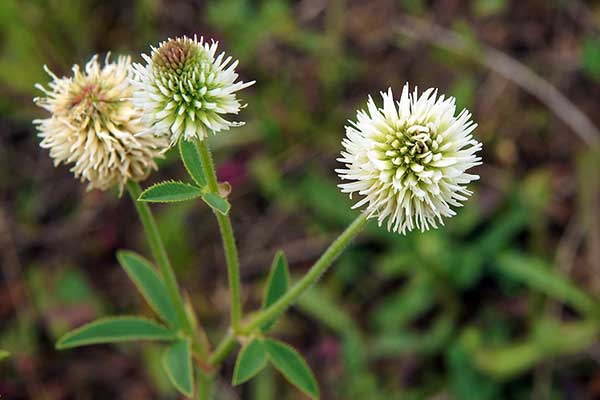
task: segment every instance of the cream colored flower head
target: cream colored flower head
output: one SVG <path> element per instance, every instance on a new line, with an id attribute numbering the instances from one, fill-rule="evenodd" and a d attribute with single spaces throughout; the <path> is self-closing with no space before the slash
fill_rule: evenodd
<path id="1" fill-rule="evenodd" d="M 136 134 L 148 128 L 141 121 L 141 110 L 135 107 L 131 101 L 133 89 L 129 81 L 130 57 L 119 57 L 116 62 L 111 62 L 107 54 L 104 66 L 99 64 L 96 56 L 92 57 L 83 70 L 77 65 L 73 66 L 73 76 L 59 78 L 45 67 L 52 80 L 46 88 L 39 84 L 35 86 L 44 92 L 45 96 L 35 98 L 34 102 L 51 113 L 49 118 L 34 120 L 41 138 L 41 147 L 49 149 L 55 165 L 63 164 L 73 164 L 71 170 L 80 180 L 88 182 L 88 190 L 95 189 L 105 190 L 117 186 L 121 192 L 128 179 L 138 181 L 147 177 L 152 169 L 158 168 L 153 158 L 162 156 L 167 147 L 167 142 L 164 138 L 148 137 L 137 137 Z"/>
<path id="2" fill-rule="evenodd" d="M 368 111 L 358 111 L 356 120 L 346 127 L 346 137 L 342 143 L 344 148 L 338 161 L 345 163 L 345 168 L 336 170 L 342 180 L 350 181 L 339 185 L 343 192 L 363 197 L 352 208 L 365 206 L 369 217 L 376 217 L 380 226 L 387 218 L 387 229 L 403 234 L 418 227 L 421 231 L 444 224 L 444 218 L 455 215 L 454 207 L 458 207 L 473 193 L 465 186 L 480 177 L 465 171 L 481 163 L 481 158 L 475 154 L 483 147 L 471 134 L 477 126 L 471 119 L 471 115 L 466 109 L 456 114 L 455 98 L 439 95 L 435 89 L 428 89 L 419 96 L 416 87 L 412 95 L 406 83 L 399 101 L 395 101 L 391 89 L 386 93 L 382 92 L 383 107 L 377 107 L 372 98 L 368 99 Z"/>
<path id="3" fill-rule="evenodd" d="M 133 100 L 135 104 L 144 110 L 144 119 L 151 128 L 148 132 L 156 135 L 169 137 L 172 146 L 182 137 L 186 140 L 205 139 L 210 132 L 217 132 L 244 124 L 240 122 L 232 122 L 223 117 L 227 114 L 237 114 L 243 106 L 236 97 L 236 92 L 255 83 L 237 81 L 238 75 L 235 71 L 239 61 L 234 61 L 223 53 L 216 55 L 218 43 L 214 42 L 209 43 L 195 37 L 193 39 L 183 36 L 160 43 L 158 48 L 153 48 L 150 56 L 143 54 L 146 65 L 135 63 L 133 67 L 135 75 L 133 84 L 136 88 Z"/>

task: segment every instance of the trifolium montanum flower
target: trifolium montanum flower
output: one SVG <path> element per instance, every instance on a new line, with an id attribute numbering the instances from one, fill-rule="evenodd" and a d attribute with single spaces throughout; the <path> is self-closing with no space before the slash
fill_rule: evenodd
<path id="1" fill-rule="evenodd" d="M 145 65 L 138 63 L 133 64 L 135 78 L 132 82 L 136 89 L 133 100 L 135 104 L 144 109 L 144 119 L 151 128 L 147 133 L 169 137 L 172 146 L 182 137 L 186 140 L 205 139 L 209 133 L 227 130 L 231 127 L 241 126 L 244 122 L 232 122 L 223 117 L 227 114 L 237 114 L 243 106 L 236 96 L 236 92 L 252 85 L 254 81 L 248 82 L 236 81 L 239 75 L 235 72 L 238 62 L 222 53 L 216 55 L 218 43 L 213 41 L 209 43 L 202 39 L 183 37 L 169 39 L 159 44 L 158 48 L 153 47 L 150 56 L 143 54 Z"/>
<path id="2" fill-rule="evenodd" d="M 468 169 L 481 164 L 481 158 L 475 154 L 483 147 L 471 134 L 477 126 L 471 119 L 471 115 L 466 109 L 456 114 L 455 98 L 439 95 L 436 89 L 431 88 L 419 95 L 416 88 L 411 95 L 406 83 L 399 101 L 395 102 L 391 88 L 386 93 L 381 92 L 384 107 L 378 108 L 370 96 L 368 102 L 368 111 L 359 110 L 355 121 L 350 121 L 346 129 L 346 136 L 342 142 L 344 148 L 338 160 L 346 166 L 336 170 L 342 180 L 349 181 L 339 185 L 343 193 L 356 194 L 362 197 L 353 208 L 365 206 L 369 217 L 376 218 L 380 226 L 386 218 L 388 230 L 404 233 L 416 228 L 422 231 L 445 224 L 443 218 L 455 215 L 454 207 L 458 207 L 473 193 L 465 187 L 471 182 L 478 179 L 478 175 L 467 173 Z"/>
<path id="3" fill-rule="evenodd" d="M 82 71 L 78 65 L 73 65 L 71 77 L 59 77 L 44 67 L 52 79 L 47 88 L 37 83 L 35 87 L 44 92 L 45 96 L 35 98 L 34 103 L 52 113 L 48 118 L 33 120 L 38 130 L 38 136 L 42 138 L 40 146 L 48 149 L 55 165 L 63 164 L 73 164 L 71 170 L 80 180 L 88 182 L 88 190 L 95 189 L 105 190 L 117 186 L 121 192 L 128 179 L 139 181 L 147 177 L 152 169 L 158 168 L 153 158 L 161 157 L 168 143 L 164 138 L 135 136 L 148 128 L 140 119 L 142 111 L 134 106 L 131 100 L 133 89 L 130 83 L 130 57 L 118 57 L 117 62 L 111 62 L 109 53 L 105 60 L 104 67 L 99 64 L 97 56 L 93 56 Z"/>

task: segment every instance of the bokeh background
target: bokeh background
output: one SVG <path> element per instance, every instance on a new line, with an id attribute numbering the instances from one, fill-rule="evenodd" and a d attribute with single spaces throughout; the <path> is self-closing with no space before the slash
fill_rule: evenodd
<path id="1" fill-rule="evenodd" d="M 149 254 L 131 201 L 112 192 L 87 192 L 65 167 L 54 168 L 46 150 L 41 150 L 31 120 L 46 115 L 32 104 L 34 82 L 48 83 L 43 63 L 62 76 L 97 53 L 132 54 L 135 60 L 153 44 L 170 36 L 196 33 L 219 40 L 222 49 L 240 59 L 241 78 L 258 82 L 240 95 L 249 105 L 241 115 L 248 125 L 211 139 L 221 178 L 232 183 L 232 215 L 240 249 L 246 311 L 258 307 L 270 262 L 277 248 L 286 251 L 293 274 L 301 274 L 355 215 L 348 199 L 337 191 L 334 170 L 345 123 L 367 99 L 390 86 L 398 93 L 406 80 L 424 89 L 434 85 L 473 112 L 484 149 L 474 196 L 443 229 L 400 236 L 371 225 L 322 280 L 275 328 L 274 333 L 300 350 L 316 373 L 325 399 L 600 399 L 600 154 L 598 150 L 600 115 L 600 3 L 575 0 L 374 0 L 260 0 L 178 1 L 156 0 L 1 0 L 0 7 L 0 347 L 13 355 L 0 362 L 0 398 L 5 399 L 177 399 L 159 367 L 160 345 L 95 346 L 60 352 L 53 349 L 55 339 L 67 330 L 103 315 L 149 311 L 115 260 L 116 249 L 128 248 Z M 212 338 L 217 338 L 227 323 L 226 271 L 216 224 L 208 208 L 194 201 L 154 208 L 180 280 Z M 303 397 L 270 368 L 252 382 L 235 390 L 229 388 L 233 359 L 229 359 L 219 378 L 217 399 L 296 400 Z M 144 185 L 166 178 L 184 178 L 186 172 L 172 153 Z"/>

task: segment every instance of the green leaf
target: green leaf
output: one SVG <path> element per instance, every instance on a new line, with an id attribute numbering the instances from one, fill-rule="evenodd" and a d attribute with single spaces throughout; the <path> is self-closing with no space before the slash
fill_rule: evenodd
<path id="1" fill-rule="evenodd" d="M 296 308 L 305 313 L 333 331 L 341 335 L 345 335 L 353 333 L 357 334 L 359 330 L 355 324 L 350 313 L 344 308 L 342 304 L 338 304 L 338 301 L 331 292 L 318 286 L 314 286 L 305 291 L 298 299 Z"/>
<path id="2" fill-rule="evenodd" d="M 269 275 L 264 295 L 262 308 L 265 309 L 277 301 L 287 290 L 289 286 L 289 272 L 287 260 L 284 253 L 280 250 L 276 254 L 273 261 Z M 276 320 L 276 318 L 265 323 L 261 328 L 264 332 L 270 329 Z"/>
<path id="3" fill-rule="evenodd" d="M 138 201 L 151 202 L 175 202 L 189 200 L 202 196 L 203 192 L 201 188 L 181 182 L 175 181 L 166 181 L 153 185 L 142 192 L 138 200 Z"/>
<path id="4" fill-rule="evenodd" d="M 588 294 L 582 290 L 569 280 L 569 278 L 551 267 L 542 259 L 511 251 L 500 255 L 497 259 L 497 266 L 500 271 L 506 275 L 511 277 L 534 289 L 546 294 L 557 300 L 565 302 L 582 313 L 593 313 L 597 306 L 596 301 Z"/>
<path id="5" fill-rule="evenodd" d="M 589 36 L 583 41 L 582 57 L 581 61 L 584 72 L 590 77 L 596 81 L 600 81 L 600 40 L 593 36 Z"/>
<path id="6" fill-rule="evenodd" d="M 476 0 L 473 5 L 473 10 L 478 17 L 487 17 L 491 16 L 496 15 L 506 10 L 507 6 L 506 0 Z"/>
<path id="7" fill-rule="evenodd" d="M 179 339 L 167 348 L 163 357 L 163 367 L 169 379 L 176 389 L 189 398 L 193 395 L 193 380 L 192 357 L 190 346 L 190 340 L 187 338 L 183 339 Z"/>
<path id="8" fill-rule="evenodd" d="M 436 299 L 430 295 L 435 288 L 433 281 L 428 275 L 421 273 L 416 273 L 404 287 L 383 298 L 380 304 L 376 306 L 371 314 L 371 317 L 375 325 L 382 331 L 395 331 L 406 326 L 409 323 L 425 313 L 433 307 Z"/>
<path id="9" fill-rule="evenodd" d="M 237 358 L 234 370 L 232 382 L 234 386 L 245 382 L 253 377 L 265 367 L 267 361 L 265 348 L 261 339 L 253 339 L 242 348 Z"/>
<path id="10" fill-rule="evenodd" d="M 83 326 L 64 335 L 56 344 L 57 349 L 63 349 L 95 344 L 123 342 L 143 340 L 172 340 L 176 336 L 173 332 L 153 321 L 144 318 L 133 316 L 124 316 L 122 317 L 113 317 L 103 318 Z"/>
<path id="11" fill-rule="evenodd" d="M 203 195 L 202 198 L 212 209 L 224 215 L 227 215 L 231 206 L 227 200 L 214 193 L 209 192 Z"/>
<path id="12" fill-rule="evenodd" d="M 174 306 L 168 294 L 165 284 L 160 276 L 147 260 L 135 253 L 130 251 L 118 251 L 117 257 L 121 265 L 153 310 L 166 322 L 173 327 L 178 327 L 180 326 Z"/>
<path id="13" fill-rule="evenodd" d="M 181 139 L 179 142 L 179 151 L 185 167 L 189 174 L 197 184 L 201 187 L 207 186 L 207 182 L 199 154 L 195 144 L 191 141 Z"/>
<path id="14" fill-rule="evenodd" d="M 595 319 L 582 320 L 574 322 L 567 322 L 556 319 L 541 318 L 533 321 L 533 331 L 525 338 L 507 343 L 495 344 L 484 341 L 481 332 L 474 328 L 467 328 L 460 337 L 460 341 L 479 370 L 496 379 L 509 379 L 524 373 L 547 360 L 580 353 L 597 341 L 600 326 Z"/>
<path id="15" fill-rule="evenodd" d="M 313 399 L 319 399 L 319 391 L 317 382 L 312 372 L 307 364 L 298 352 L 288 345 L 272 339 L 264 339 L 264 344 L 268 358 L 275 368 L 285 376 L 287 380 Z"/>
<path id="16" fill-rule="evenodd" d="M 9 352 L 4 350 L 0 350 L 0 360 L 4 359 L 10 356 L 10 353 Z"/>

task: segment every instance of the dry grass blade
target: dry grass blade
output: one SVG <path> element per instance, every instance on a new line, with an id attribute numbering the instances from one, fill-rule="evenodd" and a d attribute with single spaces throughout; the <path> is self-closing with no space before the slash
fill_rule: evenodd
<path id="1" fill-rule="evenodd" d="M 556 88 L 523 64 L 506 54 L 494 48 L 480 44 L 476 48 L 458 33 L 417 17 L 401 16 L 397 24 L 397 33 L 421 41 L 426 41 L 436 46 L 446 49 L 463 56 L 469 57 L 516 84 L 535 97 L 546 106 L 588 145 L 597 144 L 600 140 L 600 131 L 589 118 Z"/>

